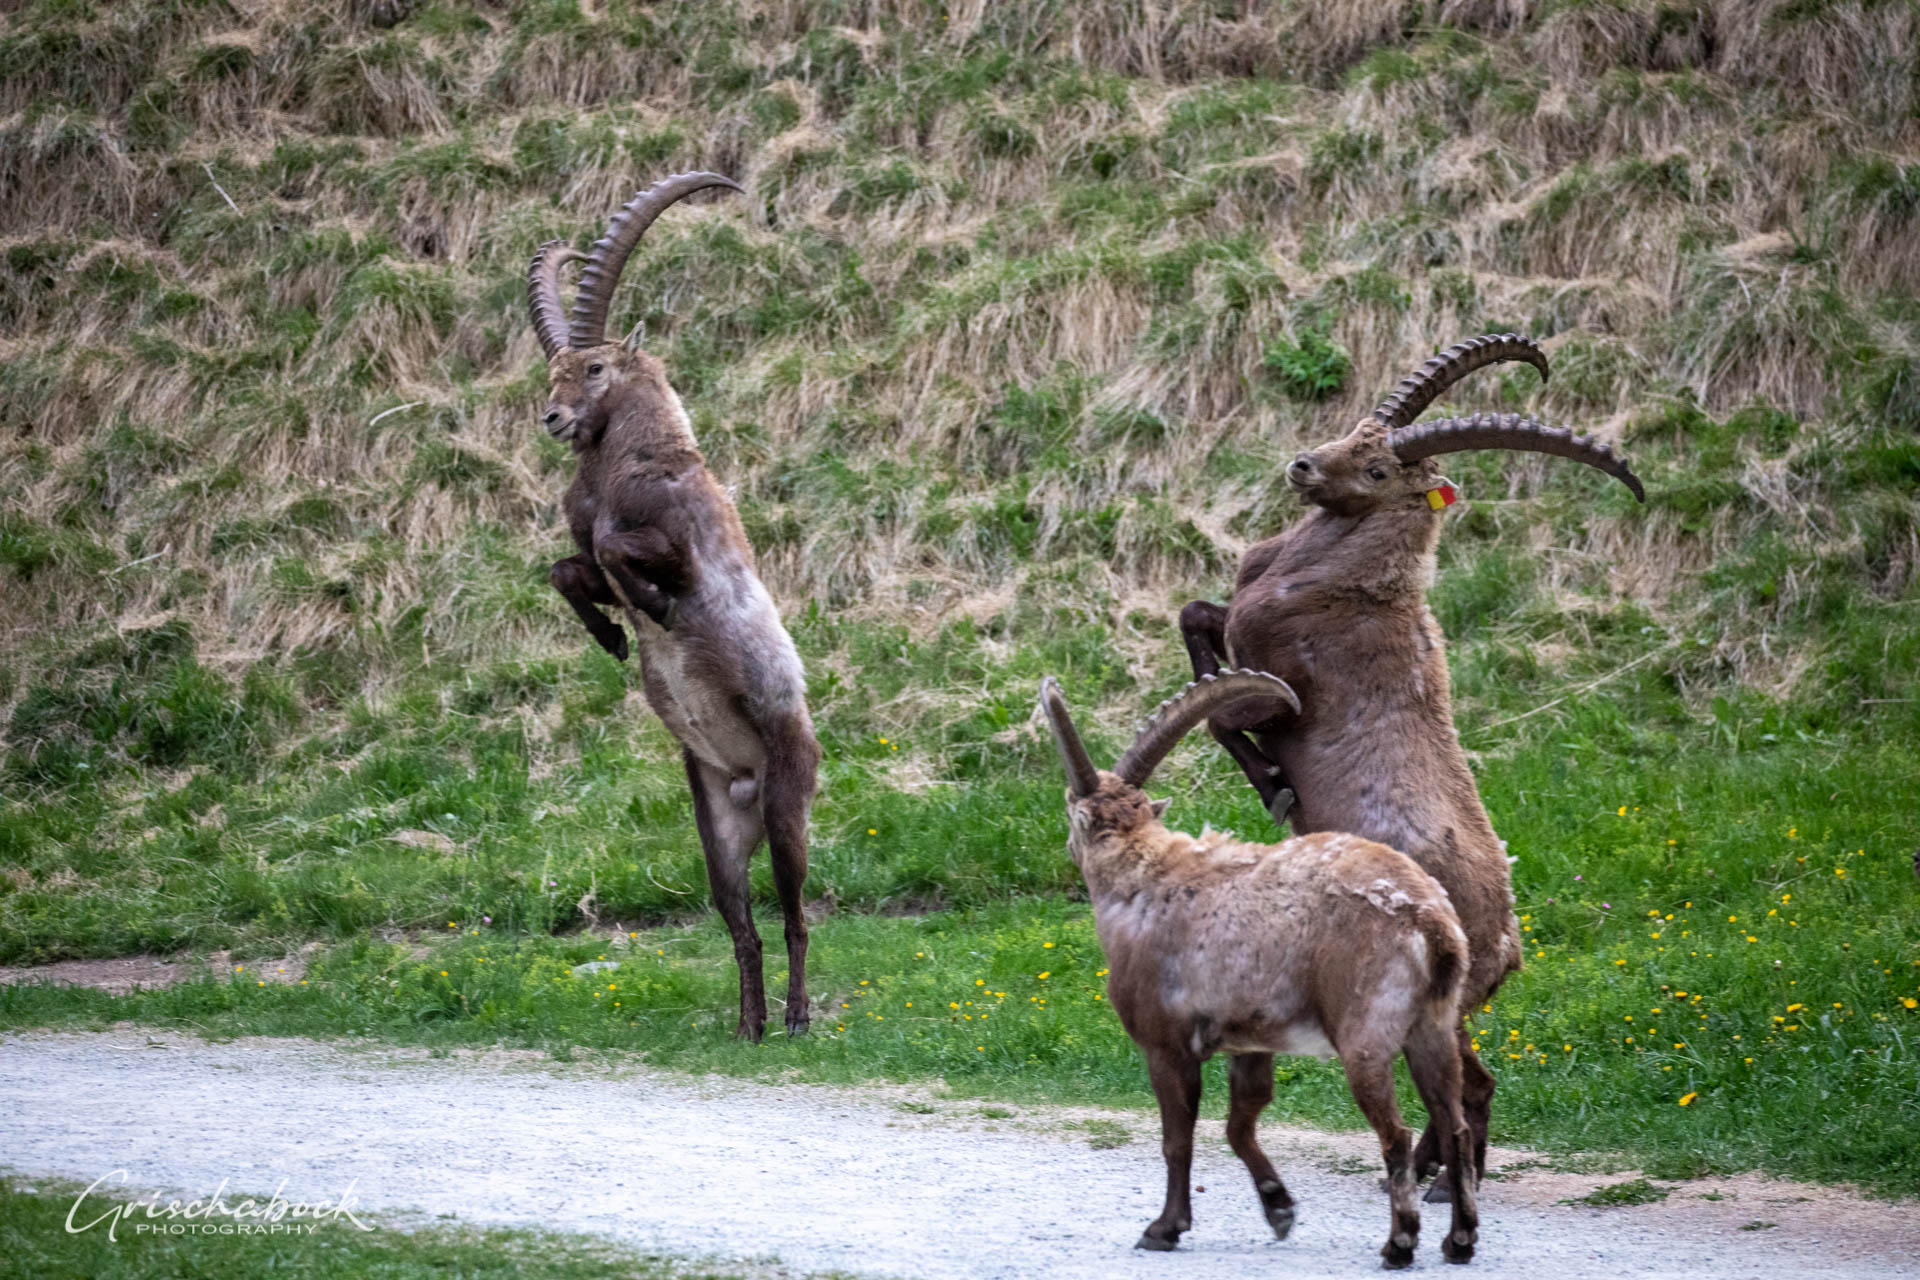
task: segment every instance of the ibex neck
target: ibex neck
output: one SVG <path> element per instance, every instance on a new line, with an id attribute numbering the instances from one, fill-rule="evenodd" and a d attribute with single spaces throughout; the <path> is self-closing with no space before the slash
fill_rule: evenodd
<path id="1" fill-rule="evenodd" d="M 1125 835 L 1111 834 L 1092 843 L 1083 856 L 1081 870 L 1094 903 L 1125 900 L 1166 880 L 1173 873 L 1166 860 L 1168 841 L 1185 839 L 1156 824 L 1153 828 L 1129 832 Z"/>
<path id="2" fill-rule="evenodd" d="M 685 454 L 698 461 L 700 456 L 688 417 L 677 395 L 663 381 L 657 385 L 631 384 L 619 390 L 609 408 L 608 426 L 601 442 L 602 450 L 621 456 L 662 459 Z"/>
<path id="3" fill-rule="evenodd" d="M 1435 551 L 1440 531 L 1440 515 L 1422 505 L 1387 508 L 1359 516 L 1344 516 L 1317 509 L 1302 521 L 1299 564 L 1314 569 L 1316 579 L 1330 587 L 1380 601 L 1422 599 L 1433 580 Z"/>

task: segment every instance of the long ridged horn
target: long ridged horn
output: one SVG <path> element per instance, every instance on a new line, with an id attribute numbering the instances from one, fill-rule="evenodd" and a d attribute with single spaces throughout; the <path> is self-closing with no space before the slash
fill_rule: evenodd
<path id="1" fill-rule="evenodd" d="M 584 255 L 564 246 L 560 239 L 544 242 L 536 251 L 528 273 L 528 299 L 533 324 L 546 358 L 550 362 L 557 352 L 567 347 L 569 338 L 565 309 L 560 299 L 560 269 L 567 262 L 584 260 Z"/>
<path id="2" fill-rule="evenodd" d="M 1608 445 L 1564 427 L 1553 427 L 1527 416 L 1513 413 L 1439 419 L 1391 431 L 1386 446 L 1404 463 L 1441 454 L 1486 449 L 1535 452 L 1574 459 L 1620 479 L 1641 502 L 1646 500 L 1642 482 Z"/>
<path id="3" fill-rule="evenodd" d="M 569 345 L 577 350 L 602 343 L 612 296 L 628 259 L 646 229 L 664 210 L 690 194 L 711 187 L 724 187 L 736 191 L 744 190 L 732 180 L 716 173 L 697 171 L 668 176 L 640 192 L 611 217 L 606 234 L 591 247 L 572 310 Z"/>
<path id="4" fill-rule="evenodd" d="M 1457 343 L 1426 361 L 1418 370 L 1407 376 L 1373 413 L 1374 418 L 1389 428 L 1407 427 L 1442 393 L 1467 374 L 1487 365 L 1508 360 L 1523 360 L 1535 366 L 1544 381 L 1550 374 L 1546 355 L 1534 339 L 1512 333 L 1487 335 Z"/>
<path id="5" fill-rule="evenodd" d="M 1287 683 L 1271 674 L 1243 669 L 1207 676 L 1187 685 L 1178 695 L 1162 703 L 1142 727 L 1135 740 L 1115 766 L 1114 772 L 1131 786 L 1143 787 L 1159 764 L 1189 731 L 1223 707 L 1250 697 L 1278 697 L 1288 702 L 1297 714 L 1301 702 Z"/>
<path id="6" fill-rule="evenodd" d="M 1049 675 L 1042 680 L 1040 703 L 1051 729 L 1073 793 L 1078 796 L 1091 795 L 1097 788 L 1097 771 L 1073 724 L 1057 681 Z"/>

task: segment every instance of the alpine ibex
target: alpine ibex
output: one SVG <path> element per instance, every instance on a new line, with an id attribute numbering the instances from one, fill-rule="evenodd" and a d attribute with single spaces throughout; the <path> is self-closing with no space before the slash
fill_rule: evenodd
<path id="1" fill-rule="evenodd" d="M 807 825 L 820 756 L 805 698 L 802 663 L 755 568 L 754 555 L 733 505 L 703 463 L 685 411 L 658 360 L 635 343 L 605 340 L 608 307 L 622 269 L 647 226 L 668 206 L 703 187 L 740 188 L 715 173 L 688 173 L 665 178 L 627 202 L 588 254 L 569 322 L 558 297 L 560 267 L 581 256 L 555 241 L 540 246 L 529 274 L 530 313 L 549 365 L 551 392 L 543 420 L 551 435 L 571 442 L 580 464 L 564 506 L 579 553 L 553 566 L 552 581 L 601 644 L 622 660 L 628 654 L 625 633 L 596 606 L 622 606 L 636 634 L 646 699 L 681 745 L 714 900 L 732 936 L 740 977 L 739 1035 L 758 1041 L 766 1019 L 761 947 L 749 903 L 748 862 L 764 837 L 770 847 L 774 882 L 784 916 L 789 967 L 786 1024 L 789 1035 L 805 1034 L 809 1021 L 804 969 L 808 935 L 801 894 L 807 867 Z"/>
<path id="2" fill-rule="evenodd" d="M 1203 1061 L 1220 1051 L 1230 1055 L 1227 1139 L 1253 1178 L 1268 1224 L 1284 1240 L 1294 1223 L 1294 1201 L 1256 1140 L 1258 1117 L 1273 1095 L 1275 1053 L 1338 1055 L 1356 1101 L 1379 1137 L 1392 1198 L 1391 1236 L 1381 1252 L 1389 1269 L 1411 1264 L 1420 1218 L 1412 1139 L 1397 1107 L 1392 1064 L 1403 1051 L 1455 1182 L 1451 1225 L 1441 1248 L 1448 1262 L 1468 1262 L 1478 1237 L 1470 1131 L 1463 1113 L 1460 1061 L 1455 1046 L 1459 990 L 1468 962 L 1468 943 L 1443 887 L 1408 857 L 1381 844 L 1347 834 L 1319 833 L 1264 846 L 1209 832 L 1195 839 L 1161 825 L 1166 802 L 1150 800 L 1142 790 L 1157 765 L 1190 729 L 1222 707 L 1251 696 L 1297 705 L 1285 683 L 1265 673 L 1240 671 L 1202 678 L 1159 709 L 1110 773 L 1094 769 L 1053 679 L 1043 681 L 1041 701 L 1068 776 L 1069 849 L 1089 888 L 1098 935 L 1109 966 L 1108 996 L 1128 1033 L 1145 1053 L 1162 1120 L 1168 1192 L 1161 1215 L 1145 1229 L 1137 1247 L 1168 1251 L 1192 1224 L 1189 1177 Z"/>
<path id="3" fill-rule="evenodd" d="M 1293 832 L 1344 831 L 1401 849 L 1445 887 L 1471 944 L 1471 966 L 1462 990 L 1464 1010 L 1485 1001 L 1522 962 L 1508 858 L 1487 817 L 1455 731 L 1442 634 L 1426 603 L 1443 511 L 1454 495 L 1432 458 L 1463 450 L 1507 449 L 1567 456 L 1614 475 L 1644 501 L 1643 485 L 1606 445 L 1513 413 L 1411 423 L 1460 376 L 1498 360 L 1522 359 L 1548 374 L 1547 357 L 1530 338 L 1500 334 L 1460 343 L 1430 360 L 1344 438 L 1298 455 L 1286 472 L 1287 483 L 1315 510 L 1280 535 L 1253 546 L 1243 557 L 1230 606 L 1193 602 L 1181 612 L 1182 631 L 1197 675 L 1212 674 L 1223 660 L 1279 675 L 1300 693 L 1300 707 L 1247 699 L 1211 718 L 1210 729 L 1244 770 L 1277 822 L 1291 820 Z M 1466 1111 L 1475 1134 L 1475 1169 L 1483 1168 L 1493 1077 L 1479 1061 L 1462 1026 Z M 1430 1126 L 1415 1156 L 1422 1178 L 1442 1159 L 1440 1139 Z"/>

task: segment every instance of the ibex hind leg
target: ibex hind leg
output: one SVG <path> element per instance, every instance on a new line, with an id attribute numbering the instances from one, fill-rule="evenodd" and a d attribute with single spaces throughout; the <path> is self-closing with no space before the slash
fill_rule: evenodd
<path id="1" fill-rule="evenodd" d="M 1385 1269 L 1400 1269 L 1411 1265 L 1420 1227 L 1418 1188 L 1413 1176 L 1412 1157 L 1413 1136 L 1404 1123 L 1395 1098 L 1392 1064 L 1399 1052 L 1396 1046 L 1378 1045 L 1351 1048 L 1341 1045 L 1342 1062 L 1353 1097 L 1379 1138 L 1388 1181 L 1392 1215 L 1389 1239 L 1380 1251 Z"/>
<path id="2" fill-rule="evenodd" d="M 1410 1071 L 1430 1118 L 1429 1129 L 1446 1172 L 1434 1185 L 1448 1188 L 1451 1207 L 1451 1223 L 1442 1244 L 1442 1254 L 1449 1263 L 1466 1263 L 1472 1259 L 1477 1241 L 1477 1165 L 1472 1134 L 1463 1109 L 1463 1065 L 1453 1031 L 1441 1024 L 1416 1026 L 1405 1048 Z"/>
<path id="3" fill-rule="evenodd" d="M 1472 1049 L 1471 1034 L 1463 1026 L 1455 1038 L 1462 1076 L 1461 1104 L 1472 1142 L 1462 1150 L 1470 1160 L 1463 1160 L 1476 1186 L 1485 1166 L 1491 1103 L 1498 1082 Z M 1454 1179 L 1437 1176 L 1425 1196 L 1429 1203 L 1448 1203 L 1453 1195 Z M 1434 1140 L 1433 1157 L 1437 1163 L 1447 1160 L 1439 1146 L 1441 1137 L 1430 1122 L 1429 1134 Z M 1427 1147 L 1427 1138 L 1422 1138 L 1422 1149 Z"/>
<path id="4" fill-rule="evenodd" d="M 1230 1146 L 1250 1172 L 1268 1224 L 1280 1241 L 1286 1239 L 1294 1225 L 1294 1201 L 1271 1162 L 1257 1141 L 1258 1118 L 1274 1094 L 1274 1055 L 1257 1053 L 1234 1056 L 1229 1067 L 1230 1106 L 1227 1123 L 1227 1137 Z"/>
<path id="5" fill-rule="evenodd" d="M 731 936 L 739 972 L 740 1012 L 736 1035 L 758 1043 L 763 1034 L 766 1015 L 761 942 L 752 918 L 748 877 L 748 863 L 764 834 L 759 808 L 732 805 L 729 774 L 699 761 L 691 751 L 682 749 L 714 903 Z"/>
<path id="6" fill-rule="evenodd" d="M 808 862 L 808 821 L 816 784 L 820 750 L 805 716 L 792 715 L 762 731 L 767 750 L 761 808 L 769 843 L 773 877 L 783 915 L 789 974 L 785 1021 L 789 1037 L 808 1034 L 810 1015 L 805 972 L 808 940 L 803 891 Z"/>

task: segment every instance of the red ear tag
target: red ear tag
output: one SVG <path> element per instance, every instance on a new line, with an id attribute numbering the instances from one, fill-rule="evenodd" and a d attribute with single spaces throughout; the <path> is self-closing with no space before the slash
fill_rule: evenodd
<path id="1" fill-rule="evenodd" d="M 1457 500 L 1457 492 L 1452 484 L 1443 484 L 1426 492 L 1426 496 L 1431 508 L 1436 511 L 1454 504 Z"/>

